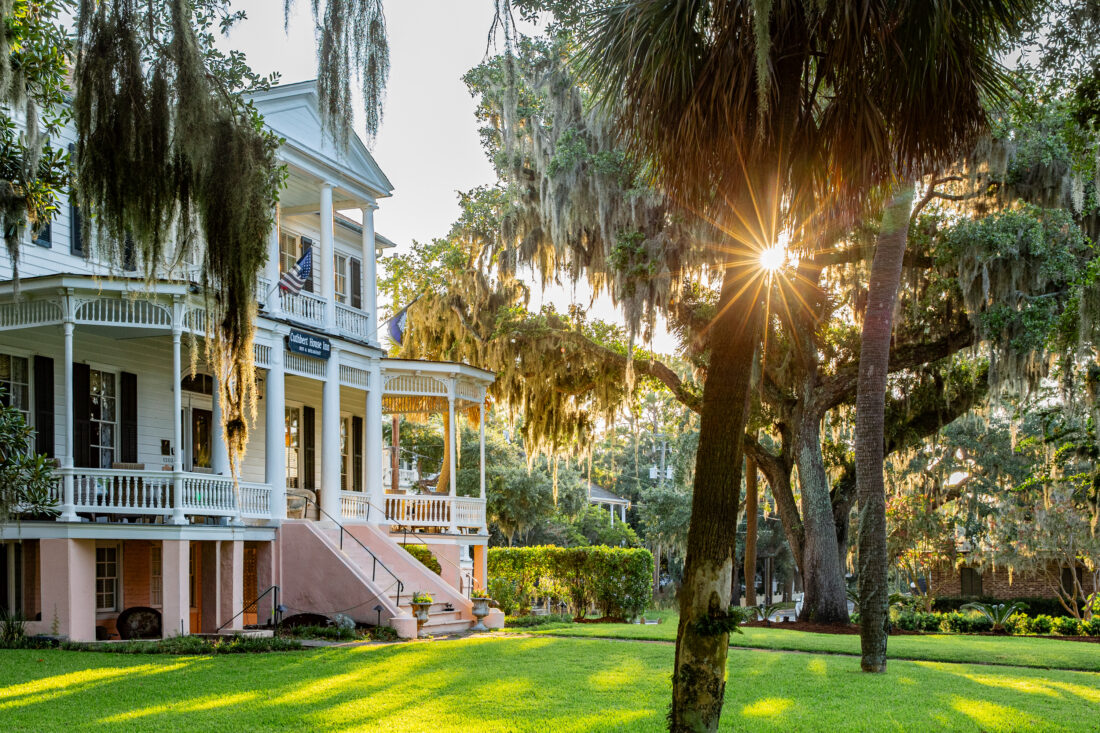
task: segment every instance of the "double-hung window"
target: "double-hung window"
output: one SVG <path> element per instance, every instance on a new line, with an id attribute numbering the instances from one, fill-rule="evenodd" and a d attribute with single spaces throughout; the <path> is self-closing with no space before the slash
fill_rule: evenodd
<path id="1" fill-rule="evenodd" d="M 351 419 L 347 416 L 342 416 L 340 423 L 340 442 L 341 462 L 340 466 L 341 474 L 340 482 L 341 490 L 346 491 L 350 489 L 348 478 L 349 472 L 351 438 Z"/>
<path id="2" fill-rule="evenodd" d="M 337 253 L 334 257 L 334 289 L 336 301 L 341 304 L 347 304 L 348 294 L 348 256 Z"/>
<path id="3" fill-rule="evenodd" d="M 18 409 L 23 415 L 26 421 L 30 423 L 30 407 L 29 360 L 26 358 L 0 353 L 0 400 L 4 405 Z"/>
<path id="4" fill-rule="evenodd" d="M 150 605 L 160 607 L 163 603 L 163 565 L 162 546 L 155 545 L 150 548 Z"/>
<path id="5" fill-rule="evenodd" d="M 96 548 L 95 588 L 97 612 L 109 612 L 116 611 L 118 607 L 118 585 L 119 577 L 118 546 L 104 546 Z"/>
<path id="6" fill-rule="evenodd" d="M 285 459 L 286 487 L 291 488 L 303 488 L 300 479 L 301 415 L 301 408 L 294 406 L 285 406 Z"/>
<path id="7" fill-rule="evenodd" d="M 116 374 L 109 372 L 91 369 L 89 373 L 90 379 L 90 441 L 93 460 L 98 456 L 98 467 L 103 468 L 111 468 L 115 460 L 117 420 Z"/>

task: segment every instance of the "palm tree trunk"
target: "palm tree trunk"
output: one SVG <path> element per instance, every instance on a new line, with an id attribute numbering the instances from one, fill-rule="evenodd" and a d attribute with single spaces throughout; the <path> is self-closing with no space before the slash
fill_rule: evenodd
<path id="1" fill-rule="evenodd" d="M 746 606 L 757 606 L 755 586 L 757 551 L 757 520 L 758 498 L 757 470 L 755 461 L 751 457 L 746 459 L 746 474 L 745 478 L 746 494 L 745 500 L 746 528 L 744 559 L 744 569 L 746 593 Z"/>
<path id="2" fill-rule="evenodd" d="M 863 326 L 856 405 L 855 451 L 859 518 L 858 522 L 861 666 L 865 672 L 884 672 L 886 668 L 887 628 L 889 609 L 887 579 L 888 568 L 883 468 L 884 454 L 884 413 L 893 317 L 896 306 L 914 192 L 913 184 L 903 184 L 897 189 L 884 214 L 871 270 L 866 313 Z"/>
<path id="3" fill-rule="evenodd" d="M 704 386 L 691 518 L 688 534 L 673 680 L 673 696 L 669 719 L 669 731 L 716 731 L 724 698 L 729 631 L 716 631 L 706 620 L 726 619 L 730 602 L 733 560 L 731 550 L 735 542 L 743 456 L 743 436 L 748 417 L 753 365 L 762 319 L 762 304 L 756 287 L 742 287 L 752 274 L 731 266 L 725 274 L 716 318 L 711 333 L 711 360 Z"/>

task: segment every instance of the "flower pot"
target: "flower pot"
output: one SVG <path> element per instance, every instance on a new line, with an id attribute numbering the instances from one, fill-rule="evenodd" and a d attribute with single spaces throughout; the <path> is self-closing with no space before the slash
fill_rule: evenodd
<path id="1" fill-rule="evenodd" d="M 418 628 L 422 626 L 428 621 L 431 604 L 430 602 L 420 603 L 422 602 L 412 602 L 410 604 L 413 610 L 413 614 L 417 621 Z"/>
<path id="2" fill-rule="evenodd" d="M 490 630 L 483 624 L 483 619 L 489 614 L 490 610 L 489 606 L 491 599 L 487 598 L 471 598 L 473 606 L 472 612 L 477 620 L 475 625 L 471 627 L 470 631 L 477 631 L 481 632 Z"/>

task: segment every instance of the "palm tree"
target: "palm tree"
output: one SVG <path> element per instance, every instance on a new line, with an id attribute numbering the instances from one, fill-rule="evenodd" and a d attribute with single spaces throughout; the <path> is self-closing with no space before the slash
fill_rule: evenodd
<path id="1" fill-rule="evenodd" d="M 764 274 L 758 257 L 786 230 L 799 247 L 812 253 L 816 237 L 865 215 L 876 189 L 938 169 L 971 144 L 987 123 L 983 97 L 1003 90 L 1007 77 L 995 58 L 1001 43 L 1036 3 L 1032 0 L 953 0 L 937 3 L 902 0 L 821 3 L 814 0 L 633 0 L 612 5 L 584 19 L 580 35 L 584 75 L 631 151 L 649 164 L 654 180 L 674 198 L 720 225 L 734 243 L 723 252 L 724 268 L 718 311 L 709 328 L 710 362 L 704 389 L 693 504 L 684 575 L 670 717 L 671 730 L 714 730 L 723 700 L 728 636 L 723 623 L 730 596 L 731 554 L 742 467 L 741 439 L 748 418 L 751 377 L 764 315 Z M 845 593 L 835 546 L 835 524 L 827 496 L 804 494 L 806 614 L 823 621 L 847 619 Z"/>

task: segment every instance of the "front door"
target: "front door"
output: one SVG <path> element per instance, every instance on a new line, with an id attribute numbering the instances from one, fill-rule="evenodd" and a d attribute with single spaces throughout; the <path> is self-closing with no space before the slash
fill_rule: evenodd
<path id="1" fill-rule="evenodd" d="M 185 398 L 181 418 L 182 423 L 183 447 L 182 466 L 185 471 L 209 473 L 212 469 L 212 456 L 214 428 L 213 423 L 213 413 L 208 400 L 197 398 Z"/>

